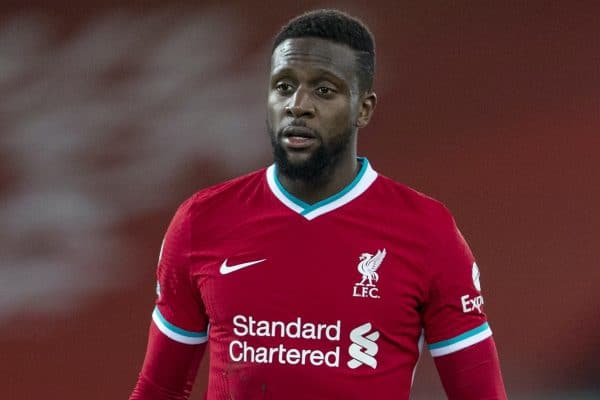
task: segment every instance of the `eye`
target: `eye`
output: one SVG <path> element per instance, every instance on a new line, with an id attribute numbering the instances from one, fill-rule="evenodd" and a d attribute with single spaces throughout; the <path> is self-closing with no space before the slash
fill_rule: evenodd
<path id="1" fill-rule="evenodd" d="M 293 88 L 290 84 L 283 82 L 281 82 L 277 84 L 275 88 L 281 94 L 288 94 L 292 93 L 293 89 Z"/>
<path id="2" fill-rule="evenodd" d="M 334 89 L 325 86 L 321 86 L 316 89 L 317 94 L 323 97 L 328 97 L 332 96 L 335 92 Z"/>

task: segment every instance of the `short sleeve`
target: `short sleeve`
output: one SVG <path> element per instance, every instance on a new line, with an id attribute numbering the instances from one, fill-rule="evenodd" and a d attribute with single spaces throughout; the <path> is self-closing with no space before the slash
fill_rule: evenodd
<path id="1" fill-rule="evenodd" d="M 191 241 L 189 200 L 179 208 L 169 226 L 161 247 L 157 272 L 157 283 L 156 287 L 157 295 L 156 305 L 153 312 L 152 319 L 160 331 L 173 340 L 187 344 L 200 344 L 206 342 L 208 325 L 206 314 L 200 295 L 191 278 L 190 269 L 190 245 Z"/>
<path id="2" fill-rule="evenodd" d="M 426 340 L 430 351 L 433 357 L 441 356 L 455 352 L 475 344 L 491 336 L 491 331 L 483 307 L 484 302 L 481 290 L 478 266 L 468 245 L 456 225 L 450 213 L 444 208 L 442 213 L 435 220 L 433 237 L 431 241 L 431 246 L 426 257 L 426 269 L 430 271 L 427 300 L 424 306 L 422 315 Z"/>

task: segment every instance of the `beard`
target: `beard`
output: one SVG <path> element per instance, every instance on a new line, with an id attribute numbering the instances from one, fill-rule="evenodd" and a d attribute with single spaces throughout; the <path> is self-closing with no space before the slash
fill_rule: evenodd
<path id="1" fill-rule="evenodd" d="M 329 142 L 325 143 L 320 135 L 316 131 L 315 133 L 320 144 L 312 154 L 307 159 L 300 162 L 291 161 L 286 151 L 281 143 L 282 135 L 282 131 L 274 132 L 272 127 L 267 120 L 267 127 L 272 145 L 274 161 L 279 172 L 291 180 L 298 180 L 307 183 L 319 183 L 326 179 L 339 163 L 342 154 L 346 152 L 350 145 L 353 134 L 353 130 L 350 126 L 340 135 Z"/>

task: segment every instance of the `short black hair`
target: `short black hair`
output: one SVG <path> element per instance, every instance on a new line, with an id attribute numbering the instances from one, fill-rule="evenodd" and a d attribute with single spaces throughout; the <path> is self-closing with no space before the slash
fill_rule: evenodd
<path id="1" fill-rule="evenodd" d="M 272 52 L 285 40 L 292 38 L 313 37 L 329 40 L 346 45 L 355 50 L 357 55 L 358 77 L 359 90 L 363 92 L 372 90 L 375 65 L 375 47 L 373 35 L 363 22 L 341 11 L 333 9 L 322 9 L 308 12 L 294 18 L 285 24 L 273 40 Z"/>

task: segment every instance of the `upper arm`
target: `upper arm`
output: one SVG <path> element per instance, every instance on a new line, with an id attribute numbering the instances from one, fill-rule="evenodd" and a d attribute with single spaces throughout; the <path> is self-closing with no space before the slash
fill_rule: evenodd
<path id="1" fill-rule="evenodd" d="M 505 399 L 506 395 L 504 391 L 496 349 L 483 307 L 483 299 L 479 277 L 479 270 L 472 253 L 450 214 L 446 210 L 439 219 L 427 258 L 427 268 L 430 273 L 427 299 L 423 311 L 423 321 L 426 341 L 439 373 L 449 399 L 473 400 L 492 399 Z"/>
<path id="2" fill-rule="evenodd" d="M 151 323 L 145 359 L 135 388 L 130 399 L 157 400 L 183 400 L 189 396 L 208 338 L 208 321 L 200 295 L 190 274 L 190 216 L 186 202 L 176 213 L 168 229 L 161 247 L 157 272 L 157 297 Z"/>
<path id="3" fill-rule="evenodd" d="M 178 342 L 191 345 L 205 343 L 208 338 L 208 320 L 199 291 L 190 272 L 191 238 L 191 218 L 189 208 L 189 201 L 179 208 L 170 224 L 162 244 L 157 272 L 157 293 L 156 306 L 153 313 L 152 318 L 158 329 L 165 335 L 171 339 Z"/>
<path id="4" fill-rule="evenodd" d="M 445 211 L 437 220 L 430 248 L 426 258 L 426 267 L 429 274 L 428 293 L 423 309 L 423 321 L 426 341 L 433 357 L 443 356 L 464 349 L 490 337 L 491 333 L 483 307 L 483 298 L 479 281 L 479 270 L 472 253 L 449 213 Z"/>

